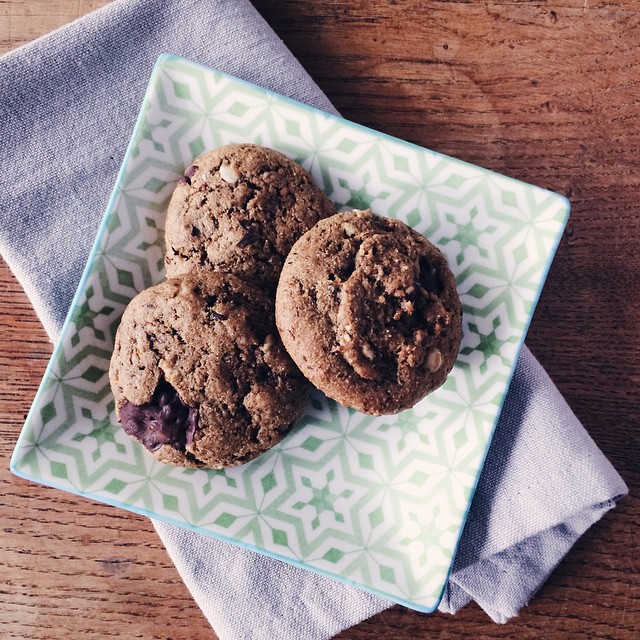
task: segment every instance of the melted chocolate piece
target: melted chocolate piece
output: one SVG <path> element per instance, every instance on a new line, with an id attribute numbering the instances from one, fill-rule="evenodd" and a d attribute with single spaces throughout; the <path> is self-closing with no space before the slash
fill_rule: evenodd
<path id="1" fill-rule="evenodd" d="M 240 225 L 245 231 L 244 235 L 236 245 L 239 248 L 244 248 L 252 244 L 260 243 L 261 239 L 261 233 L 260 226 L 253 221 L 241 220 Z"/>
<path id="2" fill-rule="evenodd" d="M 176 449 L 184 452 L 187 445 L 191 443 L 195 432 L 198 426 L 198 408 L 189 406 L 182 403 L 176 390 L 165 380 L 160 381 L 150 402 L 139 406 L 127 401 L 120 410 L 120 421 L 126 433 L 140 441 L 150 452 L 155 451 L 164 444 L 168 444 Z"/>
<path id="3" fill-rule="evenodd" d="M 443 282 L 436 266 L 431 264 L 422 256 L 419 261 L 419 265 L 420 269 L 419 274 L 419 284 L 428 292 L 440 295 L 443 290 Z"/>
<path id="4" fill-rule="evenodd" d="M 196 165 L 191 165 L 186 171 L 184 175 L 180 178 L 180 182 L 187 183 L 185 184 L 191 185 L 191 179 L 195 174 L 198 168 Z"/>

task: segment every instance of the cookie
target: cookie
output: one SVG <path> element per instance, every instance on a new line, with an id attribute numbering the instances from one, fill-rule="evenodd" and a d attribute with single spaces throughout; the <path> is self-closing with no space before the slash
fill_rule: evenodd
<path id="1" fill-rule="evenodd" d="M 400 221 L 376 216 L 370 210 L 343 212 L 321 221 L 296 242 L 284 265 L 276 292 L 276 323 L 285 347 L 306 377 L 328 396 L 345 405 L 372 415 L 396 413 L 411 406 L 442 384 L 455 363 L 461 340 L 461 307 L 454 278 L 442 253 L 424 237 Z"/>
<path id="2" fill-rule="evenodd" d="M 173 277 L 137 295 L 126 308 L 117 331 L 109 374 L 119 420 L 127 433 L 139 441 L 161 462 L 188 467 L 222 468 L 245 463 L 271 448 L 285 436 L 305 409 L 309 385 L 283 348 L 274 323 L 273 302 L 265 294 L 232 275 L 212 272 Z"/>
<path id="3" fill-rule="evenodd" d="M 251 144 L 235 144 L 221 147 L 198 157 L 186 171 L 175 189 L 168 208 L 165 235 L 167 276 L 174 276 L 201 268 L 229 272 L 273 294 L 285 258 L 295 241 L 318 221 L 336 212 L 333 204 L 314 182 L 310 174 L 299 165 L 275 150 Z"/>

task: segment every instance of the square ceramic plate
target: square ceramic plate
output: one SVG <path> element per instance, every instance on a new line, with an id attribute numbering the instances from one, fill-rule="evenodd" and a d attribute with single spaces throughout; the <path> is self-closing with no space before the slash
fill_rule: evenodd
<path id="1" fill-rule="evenodd" d="M 12 471 L 20 476 L 210 535 L 336 578 L 421 611 L 432 612 L 439 603 L 478 478 L 528 324 L 568 216 L 568 203 L 563 197 L 372 131 L 173 55 L 163 55 L 155 67 L 128 150 L 72 308 L 11 460 Z M 279 445 L 250 464 L 222 471 L 186 470 L 159 464 L 117 426 L 107 373 L 115 331 L 127 302 L 139 291 L 163 279 L 163 231 L 165 206 L 179 177 L 197 154 L 220 145 L 248 141 L 274 148 L 303 164 L 340 208 L 371 208 L 379 214 L 400 218 L 440 246 L 456 276 L 464 310 L 463 343 L 457 363 L 444 386 L 411 409 L 398 415 L 374 418 L 342 407 L 316 392 L 300 425 Z"/>

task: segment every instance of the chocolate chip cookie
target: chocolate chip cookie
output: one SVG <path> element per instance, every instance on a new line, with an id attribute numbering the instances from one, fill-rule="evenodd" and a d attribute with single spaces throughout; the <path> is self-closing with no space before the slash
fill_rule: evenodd
<path id="1" fill-rule="evenodd" d="M 295 241 L 319 220 L 335 213 L 334 205 L 315 183 L 309 173 L 299 165 L 275 150 L 251 144 L 234 144 L 218 148 L 195 159 L 177 185 L 168 208 L 165 234 L 167 275 L 172 276 L 203 268 L 229 272 L 273 294 L 285 258 Z"/>
<path id="2" fill-rule="evenodd" d="M 279 442 L 304 412 L 309 386 L 284 349 L 274 323 L 273 302 L 265 294 L 232 275 L 200 272 L 171 278 L 140 293 L 128 305 L 118 329 L 109 373 L 118 417 L 125 431 L 140 442 L 160 461 L 184 467 L 222 468 L 248 462 Z"/>
<path id="3" fill-rule="evenodd" d="M 341 403 L 372 415 L 395 413 L 412 406 L 427 394 L 442 385 L 456 360 L 461 340 L 461 307 L 454 278 L 442 253 L 424 237 L 400 221 L 377 216 L 370 211 L 354 210 L 322 220 L 295 243 L 283 267 L 276 295 L 276 322 L 285 347 L 306 377 L 328 396 Z"/>

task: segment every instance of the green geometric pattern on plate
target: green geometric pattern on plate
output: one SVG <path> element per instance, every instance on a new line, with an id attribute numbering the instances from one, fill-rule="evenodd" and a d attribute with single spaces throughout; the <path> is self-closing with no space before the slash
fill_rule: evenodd
<path id="1" fill-rule="evenodd" d="M 469 505 L 526 329 L 568 215 L 568 203 L 560 196 L 389 137 L 284 98 L 221 73 L 168 54 L 158 61 L 106 215 L 65 327 L 11 460 L 15 474 L 206 533 L 335 577 L 425 612 L 435 609 L 442 594 Z M 218 472 L 177 469 L 159 464 L 117 426 L 107 372 L 115 332 L 125 305 L 139 291 L 163 279 L 163 229 L 165 208 L 176 181 L 196 154 L 222 144 L 248 141 L 276 148 L 304 165 L 339 207 L 372 208 L 375 212 L 404 220 L 442 247 L 456 276 L 464 308 L 463 344 L 458 361 L 445 385 L 410 410 L 395 416 L 372 418 L 338 405 L 315 392 L 305 418 L 279 446 L 248 465 Z"/>

